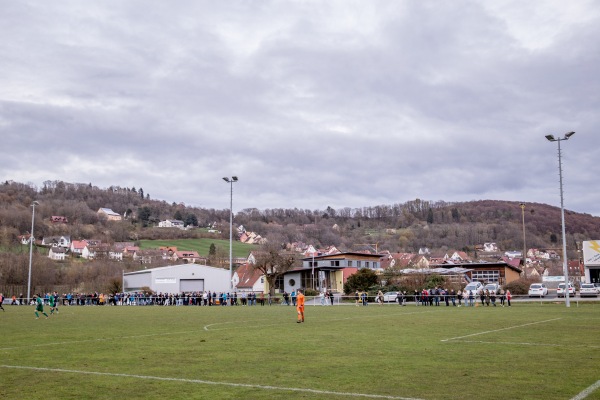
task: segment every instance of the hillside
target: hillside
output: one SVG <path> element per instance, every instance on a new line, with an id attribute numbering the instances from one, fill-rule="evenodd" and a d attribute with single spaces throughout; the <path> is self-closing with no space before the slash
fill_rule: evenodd
<path id="1" fill-rule="evenodd" d="M 140 244 L 142 240 L 198 240 L 198 250 L 203 251 L 215 243 L 217 260 L 224 265 L 228 258 L 229 210 L 204 209 L 152 199 L 142 189 L 114 187 L 102 189 L 89 184 L 72 184 L 58 181 L 44 183 L 44 187 L 40 189 L 22 183 L 6 182 L 0 185 L 0 285 L 25 285 L 27 281 L 28 247 L 21 244 L 19 236 L 29 233 L 31 226 L 31 202 L 37 201 L 34 232 L 38 241 L 47 236 L 69 235 L 72 240 L 97 239 L 104 243 L 129 242 Z M 454 203 L 424 201 L 418 199 L 400 204 L 336 210 L 329 207 L 323 210 L 277 209 L 247 209 L 234 213 L 234 230 L 241 225 L 274 243 L 304 243 L 323 248 L 332 245 L 343 251 L 359 250 L 368 247 L 395 252 L 417 252 L 422 246 L 439 253 L 451 250 L 463 250 L 474 256 L 475 246 L 494 241 L 501 250 L 521 250 L 523 246 L 522 210 L 518 202 L 488 200 Z M 36 247 L 33 256 L 33 287 L 55 287 L 62 284 L 80 290 L 95 290 L 120 283 L 122 272 L 160 265 L 142 265 L 131 260 L 84 262 L 80 259 L 72 258 L 59 262 L 49 260 L 44 249 Z M 525 227 L 527 248 L 558 249 L 562 247 L 560 209 L 546 204 L 526 203 L 525 208 Z M 580 241 L 600 238 L 600 217 L 567 211 L 565 216 L 569 259 L 577 259 Z M 185 230 L 155 227 L 164 219 L 178 219 L 200 227 L 213 226 L 217 232 L 208 232 L 206 228 Z M 125 218 L 121 221 L 109 221 L 97 215 L 98 208 L 110 208 Z M 52 223 L 51 216 L 65 217 L 68 223 Z M 243 256 L 244 248 L 236 244 L 236 256 Z"/>
<path id="2" fill-rule="evenodd" d="M 521 209 L 518 202 L 488 200 L 453 203 L 425 201 L 417 199 L 403 204 L 372 206 L 355 209 L 345 208 L 337 211 L 329 207 L 323 210 L 275 209 L 246 209 L 235 213 L 234 224 L 282 242 L 304 242 L 322 246 L 334 245 L 345 250 L 352 250 L 364 243 L 377 244 L 379 248 L 395 251 L 417 251 L 421 246 L 433 249 L 469 249 L 484 242 L 496 242 L 503 250 L 523 248 L 523 229 Z M 94 238 L 107 242 L 126 241 L 145 239 L 178 239 L 213 236 L 201 230 L 187 231 L 154 228 L 160 220 L 175 218 L 203 227 L 216 222 L 221 239 L 229 239 L 228 210 L 205 209 L 151 199 L 142 189 L 114 187 L 101 189 L 90 184 L 74 184 L 55 181 L 44 183 L 44 187 L 40 189 L 22 183 L 6 182 L 0 186 L 0 244 L 6 248 L 18 242 L 18 237 L 31 229 L 31 202 L 37 199 L 35 230 L 36 238 L 57 234 L 70 235 L 73 239 Z M 527 246 L 538 248 L 560 247 L 561 233 L 560 209 L 546 204 L 525 203 L 525 225 Z M 600 237 L 600 217 L 566 211 L 565 216 L 568 248 L 572 251 L 578 250 L 574 243 Z M 127 218 L 119 223 L 103 221 L 96 212 L 100 207 L 108 207 Z M 65 216 L 70 223 L 56 225 L 49 223 L 49 218 L 54 215 Z"/>

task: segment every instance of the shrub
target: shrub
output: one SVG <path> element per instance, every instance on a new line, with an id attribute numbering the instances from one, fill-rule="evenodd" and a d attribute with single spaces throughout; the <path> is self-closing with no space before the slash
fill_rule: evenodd
<path id="1" fill-rule="evenodd" d="M 529 286 L 533 283 L 539 282 L 539 279 L 523 278 L 519 278 L 521 279 L 516 280 L 504 285 L 504 290 L 510 290 L 511 294 L 516 295 L 528 295 Z"/>

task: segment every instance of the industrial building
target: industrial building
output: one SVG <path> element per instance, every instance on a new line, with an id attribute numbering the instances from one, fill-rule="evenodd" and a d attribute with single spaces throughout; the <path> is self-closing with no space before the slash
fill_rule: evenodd
<path id="1" fill-rule="evenodd" d="M 190 263 L 177 265 L 142 270 L 123 274 L 123 292 L 130 292 L 142 291 L 142 288 L 149 288 L 156 293 L 177 293 L 206 291 L 221 292 L 228 292 L 230 289 L 230 281 L 229 270 L 226 269 Z"/>

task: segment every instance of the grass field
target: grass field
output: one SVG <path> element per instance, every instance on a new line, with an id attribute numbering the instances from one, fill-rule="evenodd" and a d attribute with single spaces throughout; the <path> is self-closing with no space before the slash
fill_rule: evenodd
<path id="1" fill-rule="evenodd" d="M 6 312 L 0 312 L 2 339 L 0 346 L 0 399 L 346 399 L 350 398 L 397 399 L 600 399 L 600 304 L 582 303 L 567 309 L 563 304 L 518 303 L 509 308 L 424 307 L 389 305 L 307 306 L 305 324 L 296 324 L 295 309 L 290 306 L 218 307 L 175 306 L 61 307 L 58 315 L 36 320 L 31 306 L 5 306 Z"/>
<path id="2" fill-rule="evenodd" d="M 200 256 L 208 256 L 211 243 L 217 247 L 226 250 L 229 254 L 229 240 L 206 238 L 201 238 L 199 239 L 160 240 L 140 240 L 140 249 L 156 249 L 162 246 L 175 246 L 180 250 L 197 251 Z M 258 249 L 257 245 L 242 243 L 233 240 L 232 245 L 232 249 L 233 257 L 248 257 L 250 252 Z"/>

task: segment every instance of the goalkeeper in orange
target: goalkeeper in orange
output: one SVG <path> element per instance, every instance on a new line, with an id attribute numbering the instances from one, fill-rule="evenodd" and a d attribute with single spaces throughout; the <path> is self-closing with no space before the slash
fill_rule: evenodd
<path id="1" fill-rule="evenodd" d="M 303 293 L 302 289 L 298 289 L 297 292 L 296 306 L 297 312 L 297 323 L 303 323 L 304 321 L 304 313 L 305 297 Z"/>

